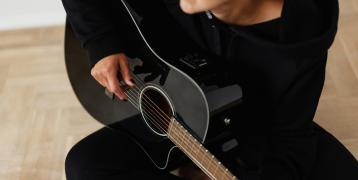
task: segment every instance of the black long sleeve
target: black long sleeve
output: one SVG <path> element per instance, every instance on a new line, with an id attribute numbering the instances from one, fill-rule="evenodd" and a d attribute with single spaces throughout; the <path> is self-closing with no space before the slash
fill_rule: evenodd
<path id="1" fill-rule="evenodd" d="M 300 43 L 304 49 L 297 48 L 296 53 L 291 53 L 292 58 L 287 58 L 286 61 L 292 61 L 291 66 L 282 66 L 272 73 L 276 74 L 276 79 L 283 79 L 287 78 L 286 82 L 280 84 L 281 88 L 274 93 L 276 97 L 276 101 L 271 124 L 271 130 L 268 137 L 268 145 L 264 165 L 263 179 L 290 179 L 294 180 L 307 179 L 312 175 L 312 170 L 315 166 L 317 158 L 317 138 L 313 126 L 313 121 L 325 80 L 325 71 L 327 59 L 327 51 L 333 40 L 337 29 L 338 6 L 336 1 L 327 2 L 323 4 L 319 4 L 313 1 L 306 1 L 295 2 L 287 0 L 285 12 L 289 18 L 285 21 L 284 43 Z M 313 45 L 309 45 L 309 41 L 319 36 L 320 43 Z M 274 90 L 276 82 L 270 90 Z"/>
<path id="2" fill-rule="evenodd" d="M 303 63 L 297 67 L 293 80 L 286 86 L 284 94 L 280 97 L 276 107 L 274 109 L 274 115 L 271 127 L 272 127 L 268 137 L 268 145 L 267 149 L 263 175 L 264 179 L 305 179 L 310 175 L 311 171 L 314 166 L 317 154 L 317 146 L 316 137 L 313 130 L 313 120 L 323 86 L 325 74 L 326 57 L 312 59 L 305 59 Z"/>
<path id="3" fill-rule="evenodd" d="M 116 10 L 119 14 L 120 7 L 116 8 L 114 7 L 119 3 L 115 3 L 111 0 L 100 1 L 96 0 L 62 0 L 65 9 L 67 14 L 67 18 L 73 29 L 76 35 L 80 41 L 82 45 L 87 51 L 89 55 L 90 62 L 92 66 L 102 58 L 112 54 L 123 52 L 123 48 L 124 44 L 120 37 L 121 36 L 120 32 L 121 24 L 119 18 L 113 18 L 120 15 L 116 15 Z"/>

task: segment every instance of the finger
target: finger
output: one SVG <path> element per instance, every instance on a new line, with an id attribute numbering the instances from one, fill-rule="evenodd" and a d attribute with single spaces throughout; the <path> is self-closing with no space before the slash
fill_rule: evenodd
<path id="1" fill-rule="evenodd" d="M 122 56 L 119 60 L 120 70 L 121 68 L 121 74 L 123 79 L 126 84 L 130 86 L 134 86 L 135 85 L 130 72 L 128 61 L 126 57 L 124 56 Z"/>
<path id="2" fill-rule="evenodd" d="M 120 84 L 116 75 L 116 72 L 112 72 L 114 73 L 110 73 L 107 77 L 107 79 L 108 89 L 112 92 L 118 97 L 122 100 L 126 100 L 127 98 L 127 97 L 124 92 L 120 86 Z"/>

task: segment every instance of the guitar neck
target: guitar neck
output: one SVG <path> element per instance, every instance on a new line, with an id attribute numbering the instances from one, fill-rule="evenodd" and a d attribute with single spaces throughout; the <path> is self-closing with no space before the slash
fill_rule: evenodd
<path id="1" fill-rule="evenodd" d="M 168 136 L 191 160 L 205 173 L 212 179 L 229 180 L 233 180 L 237 179 L 226 167 L 222 165 L 222 163 L 218 160 L 199 142 L 177 121 L 174 119 L 172 119 L 168 129 Z"/>

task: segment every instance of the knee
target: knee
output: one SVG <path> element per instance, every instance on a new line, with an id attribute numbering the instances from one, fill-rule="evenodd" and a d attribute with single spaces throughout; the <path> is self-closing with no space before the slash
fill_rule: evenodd
<path id="1" fill-rule="evenodd" d="M 127 168 L 128 164 L 133 159 L 123 154 L 127 154 L 129 150 L 128 148 L 123 148 L 121 144 L 129 144 L 127 139 L 122 136 L 114 136 L 112 132 L 107 129 L 102 129 L 88 136 L 80 141 L 71 148 L 66 157 L 65 162 L 65 172 L 67 180 L 81 180 L 104 179 L 111 179 L 107 176 L 112 176 L 114 166 L 118 171 L 118 176 L 121 175 L 121 177 Z"/>
<path id="2" fill-rule="evenodd" d="M 66 179 L 69 180 L 81 180 L 88 179 L 87 177 L 86 179 L 87 170 L 89 167 L 90 163 L 86 162 L 85 151 L 84 153 L 85 149 L 80 145 L 82 144 L 77 143 L 77 144 L 73 146 L 67 154 L 65 161 L 65 169 Z"/>

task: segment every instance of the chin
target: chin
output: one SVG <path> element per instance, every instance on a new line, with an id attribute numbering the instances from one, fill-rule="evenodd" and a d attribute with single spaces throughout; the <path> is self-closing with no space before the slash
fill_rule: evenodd
<path id="1" fill-rule="evenodd" d="M 182 11 L 188 14 L 192 14 L 196 13 L 192 7 L 188 7 L 184 5 L 184 4 L 186 0 L 180 0 L 180 6 Z"/>
<path id="2" fill-rule="evenodd" d="M 205 11 L 211 10 L 216 8 L 222 5 L 228 1 L 230 0 L 180 0 L 180 6 L 181 8 L 185 13 L 192 14 Z M 185 4 L 188 4 L 186 7 Z"/>

